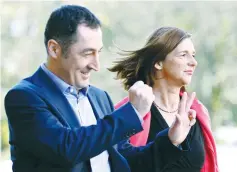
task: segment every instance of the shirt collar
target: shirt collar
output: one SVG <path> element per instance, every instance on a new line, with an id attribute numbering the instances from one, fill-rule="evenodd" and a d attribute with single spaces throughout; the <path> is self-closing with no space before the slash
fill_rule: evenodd
<path id="1" fill-rule="evenodd" d="M 49 70 L 44 63 L 40 65 L 42 66 L 41 67 L 44 72 L 53 80 L 60 90 L 61 92 L 65 93 L 74 94 L 72 95 L 77 95 L 77 90 L 72 86 L 68 84 L 64 81 Z M 87 87 L 85 87 L 81 89 L 80 88 L 80 93 L 82 93 L 85 97 L 88 93 L 89 87 L 88 85 Z"/>

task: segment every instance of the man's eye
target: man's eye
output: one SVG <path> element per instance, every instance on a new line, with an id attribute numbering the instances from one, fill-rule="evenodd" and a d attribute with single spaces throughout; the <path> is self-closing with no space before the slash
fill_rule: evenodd
<path id="1" fill-rule="evenodd" d="M 89 55 L 93 54 L 93 51 L 88 51 L 83 53 L 85 54 L 83 55 Z"/>

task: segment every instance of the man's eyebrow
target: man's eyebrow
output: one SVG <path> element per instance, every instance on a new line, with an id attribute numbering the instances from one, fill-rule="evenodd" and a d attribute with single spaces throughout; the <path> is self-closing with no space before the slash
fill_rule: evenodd
<path id="1" fill-rule="evenodd" d="M 93 51 L 97 51 L 95 49 L 91 48 L 85 48 L 87 49 L 83 49 L 82 52 Z"/>
<path id="2" fill-rule="evenodd" d="M 83 49 L 82 52 L 92 51 L 96 51 L 96 49 L 92 48 L 85 48 L 87 49 Z M 99 51 L 100 51 L 104 48 L 102 46 Z"/>

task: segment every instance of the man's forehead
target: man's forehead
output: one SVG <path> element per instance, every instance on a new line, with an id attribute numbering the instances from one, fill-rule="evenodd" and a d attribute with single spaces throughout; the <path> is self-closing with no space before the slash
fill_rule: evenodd
<path id="1" fill-rule="evenodd" d="M 97 38 L 98 40 L 102 39 L 102 35 L 101 28 L 99 27 L 95 28 L 91 28 L 87 26 L 84 24 L 80 25 L 79 25 L 77 29 L 77 34 L 78 40 L 83 41 L 89 41 L 94 40 L 94 42 Z"/>

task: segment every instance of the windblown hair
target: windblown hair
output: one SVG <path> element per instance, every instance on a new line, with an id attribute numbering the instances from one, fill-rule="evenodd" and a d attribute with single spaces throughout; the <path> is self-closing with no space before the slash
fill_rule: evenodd
<path id="1" fill-rule="evenodd" d="M 156 70 L 154 66 L 157 62 L 165 61 L 166 56 L 176 48 L 180 42 L 186 38 L 190 38 L 191 36 L 190 34 L 178 28 L 174 27 L 161 27 L 154 32 L 149 38 L 145 46 L 140 49 L 133 51 L 122 51 L 120 54 L 125 57 L 117 61 L 116 60 L 114 66 L 108 69 L 109 71 L 118 73 L 116 79 L 122 79 L 123 83 L 125 89 L 128 90 L 136 81 L 141 80 L 148 85 L 152 87 L 154 85 L 155 75 Z"/>

